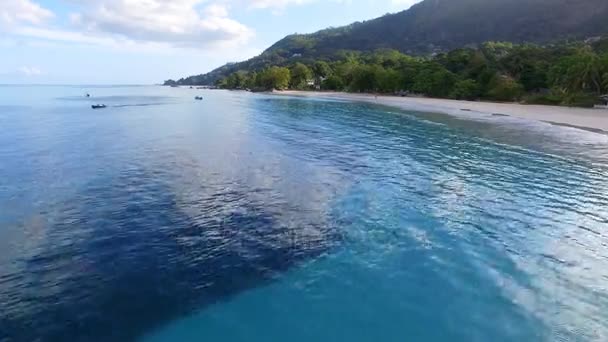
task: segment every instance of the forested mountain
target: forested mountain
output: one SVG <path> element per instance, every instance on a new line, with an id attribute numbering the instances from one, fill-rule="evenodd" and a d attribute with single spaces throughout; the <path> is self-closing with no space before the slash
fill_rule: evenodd
<path id="1" fill-rule="evenodd" d="M 344 27 L 327 29 L 311 34 L 297 34 L 288 36 L 275 44 L 258 56 L 241 63 L 228 64 L 207 74 L 195 76 L 180 80 L 179 84 L 212 84 L 219 79 L 239 70 L 261 70 L 273 65 L 288 65 L 297 62 L 308 64 L 315 60 L 325 60 L 330 61 L 342 59 L 351 52 L 369 52 L 381 49 L 392 49 L 411 55 L 428 55 L 463 47 L 474 47 L 486 41 L 498 41 L 542 43 L 583 39 L 608 33 L 608 0 L 425 0 L 407 10 L 364 22 L 356 23 Z"/>

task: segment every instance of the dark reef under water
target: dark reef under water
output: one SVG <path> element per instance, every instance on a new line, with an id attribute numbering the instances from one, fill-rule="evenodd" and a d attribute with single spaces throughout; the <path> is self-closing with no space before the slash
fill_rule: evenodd
<path id="1" fill-rule="evenodd" d="M 22 261 L 25 269 L 18 275 L 4 274 L 0 280 L 0 292 L 5 299 L 0 302 L 0 341 L 130 341 L 167 321 L 226 299 L 242 291 L 265 284 L 291 267 L 320 255 L 336 244 L 339 235 L 324 223 L 309 223 L 308 227 L 291 228 L 282 224 L 279 218 L 247 198 L 248 194 L 233 190 L 209 194 L 208 200 L 185 204 L 176 199 L 171 189 L 158 183 L 146 183 L 150 178 L 143 173 L 131 170 L 128 175 L 107 183 L 92 186 L 84 193 L 59 207 L 42 229 L 47 238 L 34 255 Z M 183 211 L 183 205 L 203 214 L 193 218 Z M 247 206 L 232 207 L 232 202 L 244 200 Z M 315 232 L 302 237 L 302 231 Z M 27 287 L 10 287 L 25 283 Z"/>

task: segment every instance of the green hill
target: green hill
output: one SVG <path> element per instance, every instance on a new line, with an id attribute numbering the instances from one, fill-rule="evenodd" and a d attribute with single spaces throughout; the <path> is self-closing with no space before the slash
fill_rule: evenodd
<path id="1" fill-rule="evenodd" d="M 353 24 L 343 27 L 326 29 L 312 34 L 297 34 L 288 36 L 276 43 L 258 56 L 244 62 L 228 64 L 209 73 L 182 79 L 176 82 L 183 85 L 212 84 L 217 80 L 239 70 L 260 70 L 272 65 L 285 65 L 300 62 L 306 63 L 321 59 L 330 61 L 342 58 L 351 51 L 368 52 L 380 49 L 392 49 L 412 55 L 427 55 L 463 47 L 473 47 L 487 41 L 498 41 L 544 43 L 588 38 L 608 33 L 608 0 L 425 0 L 407 10 L 368 21 Z"/>

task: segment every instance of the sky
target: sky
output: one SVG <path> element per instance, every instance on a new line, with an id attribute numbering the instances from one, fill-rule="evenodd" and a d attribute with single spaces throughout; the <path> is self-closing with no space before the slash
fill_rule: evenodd
<path id="1" fill-rule="evenodd" d="M 174 79 L 207 72 L 226 63 L 244 60 L 258 55 L 265 49 L 288 34 L 312 32 L 332 26 L 339 26 L 407 9 L 420 0 L 0 0 L 0 83 L 47 84 L 156 84 L 170 78 Z"/>

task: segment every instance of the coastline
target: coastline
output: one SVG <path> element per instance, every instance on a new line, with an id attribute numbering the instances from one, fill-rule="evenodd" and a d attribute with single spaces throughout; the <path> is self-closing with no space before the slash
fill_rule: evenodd
<path id="1" fill-rule="evenodd" d="M 603 134 L 608 134 L 608 110 L 538 105 L 525 105 L 514 103 L 503 103 L 479 102 L 430 98 L 402 97 L 368 94 L 360 94 L 336 92 L 298 91 L 288 90 L 290 91 L 276 91 L 270 94 L 281 96 L 292 96 L 320 98 L 356 102 L 374 103 L 404 110 L 438 113 L 460 116 L 464 113 L 497 116 L 506 116 L 580 129 Z"/>

